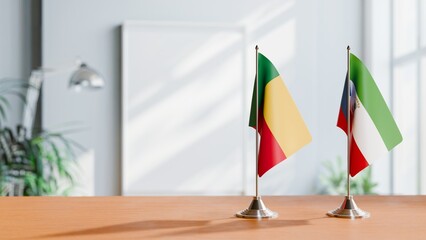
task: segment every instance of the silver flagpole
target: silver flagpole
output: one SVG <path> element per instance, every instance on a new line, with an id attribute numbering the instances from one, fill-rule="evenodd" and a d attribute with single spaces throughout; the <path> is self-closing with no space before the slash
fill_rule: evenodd
<path id="1" fill-rule="evenodd" d="M 258 173 L 259 153 L 259 134 L 260 134 L 258 130 L 259 130 L 259 105 L 258 101 L 259 93 L 258 71 L 258 46 L 257 44 L 255 48 L 256 52 L 256 73 L 255 77 L 256 91 L 256 174 L 255 172 L 256 182 L 255 190 L 256 198 L 260 197 L 259 196 L 258 189 L 258 185 L 259 177 Z"/>
<path id="2" fill-rule="evenodd" d="M 351 129 L 351 89 L 350 82 L 351 84 L 350 77 L 350 45 L 347 48 L 347 76 L 346 80 L 347 100 L 347 194 L 343 202 L 340 207 L 334 210 L 328 212 L 327 215 L 332 217 L 349 218 L 353 219 L 358 218 L 367 218 L 371 215 L 369 213 L 362 210 L 357 206 L 354 200 L 352 195 L 350 195 L 350 179 L 351 149 L 352 132 Z"/>
<path id="3" fill-rule="evenodd" d="M 350 74 L 350 46 L 348 46 L 347 49 L 347 77 L 346 81 L 347 87 L 347 103 L 348 101 L 347 108 L 347 197 L 351 196 L 350 195 L 350 168 L 351 156 L 350 152 L 351 146 L 352 133 L 351 128 L 351 101 Z"/>
<path id="4" fill-rule="evenodd" d="M 255 196 L 252 201 L 249 207 L 246 209 L 236 213 L 236 216 L 242 218 L 255 218 L 259 219 L 266 218 L 274 218 L 278 216 L 278 214 L 268 209 L 263 202 L 259 194 L 258 188 L 259 178 L 258 172 L 259 154 L 259 131 L 258 133 L 259 125 L 259 92 L 258 69 L 258 50 L 259 48 L 257 44 L 255 48 L 256 52 L 256 64 L 255 87 L 256 113 L 256 168 Z"/>

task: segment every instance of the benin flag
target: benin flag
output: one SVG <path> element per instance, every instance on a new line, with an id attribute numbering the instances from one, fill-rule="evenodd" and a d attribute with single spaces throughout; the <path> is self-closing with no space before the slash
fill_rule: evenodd
<path id="1" fill-rule="evenodd" d="M 350 107 L 351 127 L 352 137 L 350 147 L 350 175 L 354 176 L 359 172 L 371 164 L 375 160 L 389 151 L 402 141 L 402 136 L 379 90 L 367 68 L 364 65 L 355 55 L 350 54 L 350 88 L 351 96 Z M 345 86 L 343 93 L 337 126 L 347 133 L 347 108 L 348 104 L 347 89 L 347 80 Z"/>
<path id="2" fill-rule="evenodd" d="M 311 141 L 311 136 L 288 90 L 275 67 L 266 57 L 258 52 L 258 73 L 259 89 L 258 94 L 259 98 L 258 103 L 259 108 L 258 121 L 258 131 L 261 137 L 260 143 L 258 167 L 258 174 L 261 176 L 277 164 L 284 160 L 302 147 Z M 249 122 L 249 126 L 256 128 L 256 87 L 253 92 Z"/>

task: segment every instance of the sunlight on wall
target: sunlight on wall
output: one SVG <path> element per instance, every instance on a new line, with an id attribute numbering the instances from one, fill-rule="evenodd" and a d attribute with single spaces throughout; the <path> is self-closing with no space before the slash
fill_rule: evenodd
<path id="1" fill-rule="evenodd" d="M 288 14 L 288 13 L 294 6 L 294 0 L 289 0 L 287 1 L 266 1 L 258 6 L 255 11 L 247 13 L 247 17 L 242 19 L 239 23 L 247 27 L 248 31 L 253 31 L 261 28 L 266 27 L 279 18 L 284 14 Z"/>
<path id="2" fill-rule="evenodd" d="M 335 126 L 335 118 L 341 94 L 342 76 L 333 72 L 344 72 L 344 51 L 348 40 L 359 35 L 356 31 L 329 40 L 328 33 L 347 28 L 344 23 L 333 22 L 341 15 L 330 17 L 325 13 L 320 17 L 316 15 L 316 1 L 305 0 L 304 4 L 294 1 L 275 1 L 271 0 L 257 6 L 236 19 L 234 23 L 216 23 L 142 22 L 131 27 L 124 27 L 123 73 L 125 81 L 123 111 L 124 115 L 123 156 L 123 194 L 127 195 L 226 194 L 239 194 L 250 195 L 254 194 L 255 162 L 255 131 L 247 126 L 255 73 L 255 55 L 254 46 L 258 44 L 261 52 L 273 62 L 283 78 L 313 135 L 318 127 L 328 134 L 320 139 L 316 138 L 311 143 L 264 175 L 261 180 L 261 194 L 313 194 L 318 183 L 320 163 L 323 156 L 330 158 L 344 151 L 344 144 L 333 144 L 341 134 Z M 316 29 L 318 19 L 332 26 L 321 36 Z M 342 57 L 328 53 L 336 48 L 336 44 L 343 46 Z M 316 71 L 323 66 L 339 70 Z M 318 41 L 322 44 L 321 51 L 317 49 Z M 328 92 L 324 95 L 318 92 L 322 90 Z M 326 73 L 326 77 L 317 74 Z M 334 132 L 328 135 L 331 128 Z"/>
<path id="3" fill-rule="evenodd" d="M 222 28 L 228 28 L 225 26 L 212 26 L 218 29 L 223 32 L 214 34 L 206 40 L 206 41 L 190 51 L 184 60 L 178 63 L 173 72 L 172 77 L 176 79 L 183 78 L 189 75 L 202 65 L 208 62 L 217 57 L 218 54 L 228 51 L 234 51 L 239 47 L 243 47 L 242 42 L 242 35 L 237 33 L 235 33 L 235 29 L 230 28 L 230 31 L 228 32 L 223 31 Z M 241 32 L 242 34 L 243 29 L 241 27 Z"/>

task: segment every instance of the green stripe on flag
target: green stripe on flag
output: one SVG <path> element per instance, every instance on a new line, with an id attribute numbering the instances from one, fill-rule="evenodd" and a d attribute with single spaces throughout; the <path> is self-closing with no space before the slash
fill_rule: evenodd
<path id="1" fill-rule="evenodd" d="M 354 54 L 350 54 L 350 77 L 355 86 L 358 97 L 364 106 L 379 132 L 388 150 L 390 150 L 402 141 L 402 136 L 396 124 L 388 107 L 370 73 L 363 63 Z"/>
<path id="2" fill-rule="evenodd" d="M 279 76 L 278 72 L 274 66 L 270 61 L 270 60 L 260 53 L 258 53 L 258 71 L 259 77 L 258 75 L 259 87 L 258 95 L 259 97 L 258 103 L 259 105 L 259 109 L 263 109 L 262 105 L 264 97 L 264 91 L 266 86 L 270 81 Z M 250 116 L 249 122 L 249 126 L 255 127 L 256 123 L 256 107 L 255 100 L 256 96 L 255 87 L 254 85 L 253 91 Z"/>

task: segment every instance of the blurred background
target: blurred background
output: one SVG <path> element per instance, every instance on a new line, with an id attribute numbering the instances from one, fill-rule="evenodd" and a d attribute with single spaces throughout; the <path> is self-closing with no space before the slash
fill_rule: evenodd
<path id="1" fill-rule="evenodd" d="M 373 75 L 403 135 L 404 142 L 351 181 L 356 194 L 426 194 L 426 125 L 426 25 L 426 2 L 421 0 L 360 0 L 350 1 L 328 0 L 237 0 L 233 1 L 157 0 L 0 0 L 0 91 L 2 118 L 1 169 L 2 195 L 254 195 L 255 161 L 254 149 L 255 139 L 254 130 L 248 127 L 248 117 L 255 72 L 255 44 L 259 45 L 260 51 L 272 61 L 282 76 L 311 132 L 313 141 L 291 157 L 272 169 L 260 179 L 260 194 L 268 195 L 340 194 L 344 192 L 346 161 L 346 136 L 336 125 L 346 70 L 346 46 L 350 45 L 353 53 L 362 59 Z M 75 59 L 83 61 L 104 80 L 104 86 L 96 91 L 74 91 L 69 88 Z M 25 115 L 34 115 L 34 126 L 25 128 Z M 38 95 L 39 89 L 29 76 L 41 79 L 39 99 L 28 95 Z M 22 129 L 33 134 L 23 134 Z"/>

